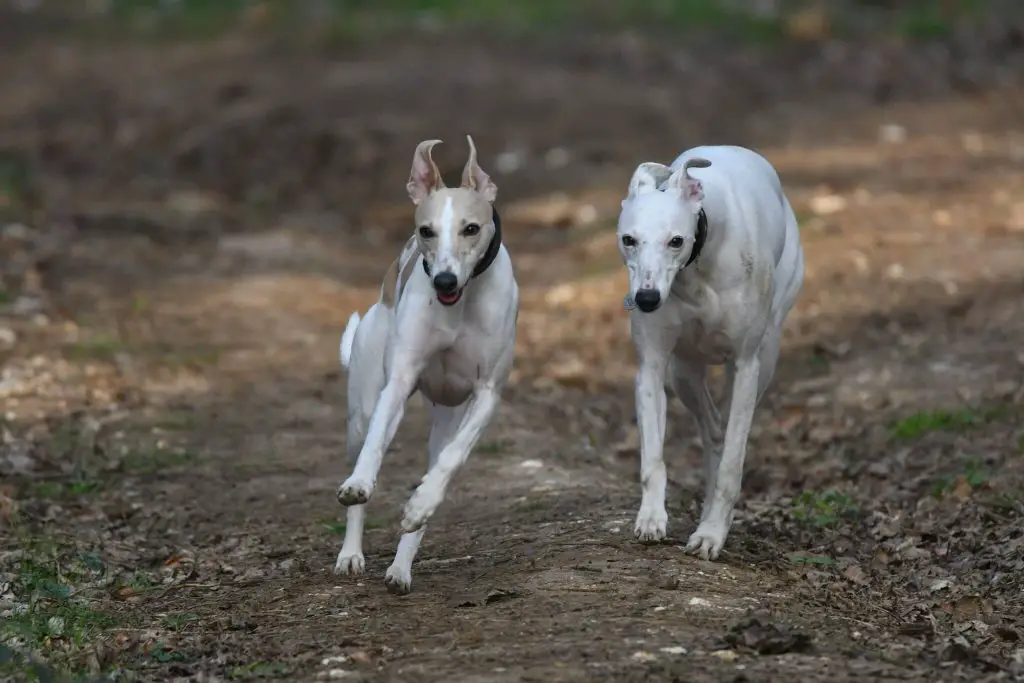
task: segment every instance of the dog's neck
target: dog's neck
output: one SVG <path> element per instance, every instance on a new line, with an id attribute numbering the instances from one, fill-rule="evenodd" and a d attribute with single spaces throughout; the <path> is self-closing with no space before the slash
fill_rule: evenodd
<path id="1" fill-rule="evenodd" d="M 487 249 L 475 267 L 470 278 L 476 278 L 483 274 L 494 262 L 499 252 L 502 243 L 501 220 L 497 211 L 492 205 L 492 219 L 494 226 L 494 233 L 488 245 Z M 428 276 L 431 276 L 431 270 L 425 258 L 422 262 L 424 270 Z"/>
<path id="2" fill-rule="evenodd" d="M 698 259 L 705 245 L 707 236 L 708 224 L 706 213 L 702 207 L 699 212 L 693 249 L 689 258 L 684 268 L 688 267 Z"/>

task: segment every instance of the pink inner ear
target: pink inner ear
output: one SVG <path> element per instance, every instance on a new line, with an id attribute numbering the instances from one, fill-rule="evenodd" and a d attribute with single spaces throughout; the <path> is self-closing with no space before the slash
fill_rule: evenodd
<path id="1" fill-rule="evenodd" d="M 694 201 L 699 201 L 703 199 L 704 195 L 703 189 L 701 181 L 694 179 L 689 179 L 686 183 L 686 191 L 685 195 L 687 199 Z"/>
<path id="2" fill-rule="evenodd" d="M 414 171 L 416 181 L 426 189 L 431 189 L 434 184 L 433 170 L 427 161 L 419 160 Z"/>

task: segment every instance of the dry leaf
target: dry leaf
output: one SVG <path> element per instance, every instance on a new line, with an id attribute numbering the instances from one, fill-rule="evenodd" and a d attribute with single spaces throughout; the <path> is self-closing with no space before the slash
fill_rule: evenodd
<path id="1" fill-rule="evenodd" d="M 850 565 L 843 573 L 844 577 L 855 584 L 862 585 L 866 585 L 869 581 L 867 575 L 861 567 L 857 565 Z"/>
<path id="2" fill-rule="evenodd" d="M 11 497 L 0 491 L 0 521 L 11 523 L 17 518 L 18 507 L 16 501 Z"/>
<path id="3" fill-rule="evenodd" d="M 830 33 L 830 24 L 828 16 L 823 6 L 815 5 L 795 11 L 785 19 L 785 32 L 793 39 L 808 41 L 818 41 L 826 39 Z"/>
<path id="4" fill-rule="evenodd" d="M 968 501 L 973 495 L 974 489 L 963 474 L 957 477 L 954 487 L 951 492 L 951 495 L 962 501 Z"/>
<path id="5" fill-rule="evenodd" d="M 960 598 L 953 607 L 953 618 L 954 622 L 964 622 L 979 619 L 986 614 L 986 606 L 980 596 L 974 595 L 968 595 Z"/>
<path id="6" fill-rule="evenodd" d="M 591 381 L 590 368 L 577 356 L 573 356 L 548 365 L 548 372 L 553 379 L 561 385 L 581 389 L 587 389 Z"/>

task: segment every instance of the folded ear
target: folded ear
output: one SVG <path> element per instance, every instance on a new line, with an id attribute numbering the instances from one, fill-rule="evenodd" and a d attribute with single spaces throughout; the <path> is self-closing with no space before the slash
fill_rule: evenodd
<path id="1" fill-rule="evenodd" d="M 491 179 L 480 167 L 477 162 L 477 152 L 472 136 L 466 135 L 469 146 L 469 156 L 462 174 L 461 187 L 475 190 L 481 193 L 487 201 L 493 203 L 496 197 L 497 187 Z"/>
<path id="2" fill-rule="evenodd" d="M 685 161 L 682 167 L 672 173 L 666 184 L 667 188 L 678 191 L 683 198 L 695 204 L 698 208 L 704 197 L 702 182 L 689 174 L 689 168 L 706 168 L 711 166 L 711 162 L 702 158 L 690 158 Z"/>
<path id="3" fill-rule="evenodd" d="M 421 202 L 432 192 L 445 186 L 440 173 L 432 158 L 432 149 L 436 144 L 440 144 L 442 140 L 428 140 L 420 143 L 415 150 L 409 178 L 407 185 L 407 190 L 413 203 L 417 205 Z"/>
<path id="4" fill-rule="evenodd" d="M 663 164 L 655 162 L 646 162 L 640 164 L 635 171 L 630 181 L 628 192 L 629 196 L 634 196 L 658 190 L 658 186 L 671 176 L 671 169 Z"/>

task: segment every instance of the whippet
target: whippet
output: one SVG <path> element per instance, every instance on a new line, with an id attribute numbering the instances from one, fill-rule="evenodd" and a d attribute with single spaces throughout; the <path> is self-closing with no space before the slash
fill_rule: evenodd
<path id="1" fill-rule="evenodd" d="M 512 366 L 519 295 L 510 257 L 502 242 L 500 219 L 493 206 L 498 188 L 478 164 L 474 142 L 468 135 L 469 155 L 459 188 L 446 188 L 430 153 L 439 140 L 421 141 L 414 154 L 407 190 L 415 208 L 415 232 L 387 273 L 378 299 L 362 319 L 354 312 L 341 338 L 340 361 L 348 371 L 348 450 L 350 457 L 358 456 L 352 474 L 337 490 L 338 502 L 348 507 L 346 533 L 335 567 L 336 573 L 359 574 L 365 569 L 362 548 L 364 506 L 372 496 L 383 458 L 403 416 L 406 402 L 418 390 L 431 404 L 432 423 L 428 441 L 429 469 L 404 508 L 403 531 L 393 563 L 387 570 L 385 582 L 390 592 L 402 594 L 411 591 L 411 567 L 427 522 L 444 498 L 450 480 L 469 455 L 496 410 Z"/>
<path id="2" fill-rule="evenodd" d="M 628 272 L 631 334 L 638 358 L 634 397 L 640 436 L 642 498 L 634 528 L 635 538 L 649 543 L 666 537 L 666 468 L 662 457 L 666 422 L 666 387 L 671 388 L 696 419 L 704 451 L 705 493 L 698 529 L 689 537 L 687 548 L 705 559 L 716 559 L 727 538 L 740 491 L 747 442 L 754 412 L 773 376 L 779 355 L 782 326 L 803 285 L 804 263 L 797 221 L 773 165 L 754 151 L 734 146 L 702 146 L 685 151 L 669 167 L 659 163 L 641 163 L 632 176 L 617 226 L 620 251 Z M 706 381 L 708 366 L 725 364 L 727 385 L 724 424 Z"/>

